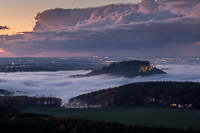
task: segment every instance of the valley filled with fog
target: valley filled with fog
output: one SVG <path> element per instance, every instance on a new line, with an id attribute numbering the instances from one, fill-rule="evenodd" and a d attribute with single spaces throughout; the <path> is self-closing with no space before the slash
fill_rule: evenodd
<path id="1" fill-rule="evenodd" d="M 110 87 L 114 87 L 126 84 L 135 82 L 156 81 L 187 81 L 200 82 L 200 65 L 164 65 L 162 66 L 156 66 L 159 68 L 168 73 L 167 74 L 155 75 L 144 77 L 127 78 L 123 77 L 116 77 L 108 75 L 104 75 L 88 77 L 82 77 L 76 78 L 70 77 L 70 75 L 85 74 L 90 72 L 89 70 L 85 71 L 86 70 L 70 71 L 46 72 L 26 72 L 4 73 L 0 73 L 0 88 L 5 89 L 11 91 L 22 91 L 28 93 L 24 95 L 35 96 L 53 96 L 62 98 L 63 101 L 66 102 L 73 97 L 81 94 L 108 88 Z"/>

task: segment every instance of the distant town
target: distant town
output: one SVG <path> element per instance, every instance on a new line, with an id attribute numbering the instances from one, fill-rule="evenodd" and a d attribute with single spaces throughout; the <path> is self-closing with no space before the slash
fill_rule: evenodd
<path id="1" fill-rule="evenodd" d="M 32 57 L 27 57 L 7 58 L 0 58 L 0 72 L 17 72 L 46 71 L 59 71 L 64 70 L 62 71 L 69 70 L 93 70 L 107 66 L 112 63 L 127 60 L 147 60 L 151 62 L 154 66 L 159 67 L 163 65 L 170 64 L 200 64 L 200 57 L 181 57 L 173 58 L 165 57 L 161 58 L 151 57 L 109 57 L 107 56 L 103 57 L 97 56 L 93 56 L 91 57 L 64 57 L 56 58 L 54 57 L 50 58 L 44 57 L 40 58 Z"/>

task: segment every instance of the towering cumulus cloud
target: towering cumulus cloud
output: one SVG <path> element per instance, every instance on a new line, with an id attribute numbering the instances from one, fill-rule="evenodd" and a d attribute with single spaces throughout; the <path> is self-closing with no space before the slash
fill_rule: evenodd
<path id="1" fill-rule="evenodd" d="M 6 36 L 0 37 L 0 43 L 2 48 L 17 55 L 36 55 L 49 54 L 53 52 L 72 53 L 75 55 L 115 55 L 152 56 L 200 56 L 200 46 L 198 45 L 200 41 L 200 0 L 142 0 L 141 3 L 135 4 L 126 4 L 110 5 L 99 7 L 79 9 L 52 9 L 41 12 L 35 17 L 36 23 L 32 32 L 24 32 L 24 34 L 12 36 Z"/>

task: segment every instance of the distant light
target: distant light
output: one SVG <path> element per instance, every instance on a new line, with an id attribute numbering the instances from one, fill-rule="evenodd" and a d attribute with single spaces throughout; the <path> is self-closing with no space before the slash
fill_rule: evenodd
<path id="1" fill-rule="evenodd" d="M 103 61 L 106 63 L 113 63 L 117 61 L 112 60 L 110 61 Z"/>
<path id="2" fill-rule="evenodd" d="M 93 58 L 99 58 L 99 56 L 93 56 Z"/>

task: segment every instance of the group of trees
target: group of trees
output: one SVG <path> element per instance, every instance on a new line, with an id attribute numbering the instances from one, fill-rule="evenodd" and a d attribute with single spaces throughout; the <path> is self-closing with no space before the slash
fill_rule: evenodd
<path id="1" fill-rule="evenodd" d="M 14 92 L 12 92 L 2 89 L 0 89 L 0 96 L 9 96 L 14 94 Z"/>
<path id="2" fill-rule="evenodd" d="M 13 107 L 18 108 L 35 107 L 60 107 L 61 105 L 61 101 L 63 101 L 59 98 L 51 97 L 36 97 L 20 96 L 0 96 L 0 105 L 10 106 Z"/>
<path id="3" fill-rule="evenodd" d="M 172 128 L 157 127 L 150 127 L 138 126 L 126 125 L 116 122 L 90 121 L 92 120 L 73 118 L 55 118 L 50 116 L 44 115 L 32 114 L 20 113 L 15 115 L 14 115 L 7 118 L 0 118 L 0 131 L 3 133 L 56 133 L 195 133 L 199 132 L 191 129 L 185 130 L 184 130 Z"/>
<path id="4" fill-rule="evenodd" d="M 99 104 L 103 106 L 138 106 L 142 105 L 155 106 L 169 106 L 170 104 L 181 105 L 189 105 L 193 108 L 200 109 L 200 83 L 188 82 L 143 82 L 139 83 L 134 83 L 117 87 L 90 93 L 86 94 L 70 99 L 71 102 L 75 99 L 80 101 L 84 101 L 89 104 Z"/>

